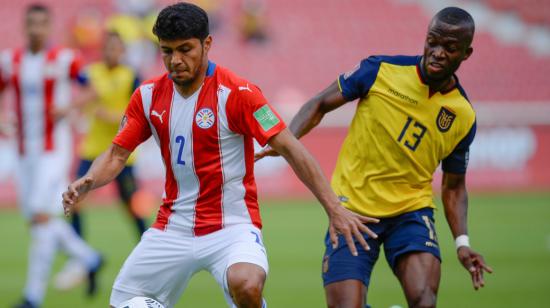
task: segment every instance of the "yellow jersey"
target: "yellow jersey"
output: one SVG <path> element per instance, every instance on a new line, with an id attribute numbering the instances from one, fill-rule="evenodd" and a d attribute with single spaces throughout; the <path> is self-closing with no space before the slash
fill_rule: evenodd
<path id="1" fill-rule="evenodd" d="M 135 72 L 132 68 L 124 65 L 120 65 L 110 69 L 103 62 L 99 62 L 90 65 L 82 74 L 81 78 L 85 80 L 96 92 L 98 96 L 97 101 L 92 104 L 91 110 L 88 110 L 90 123 L 89 130 L 82 143 L 80 149 L 81 158 L 88 160 L 93 160 L 109 147 L 118 131 L 119 123 L 113 123 L 97 118 L 93 112 L 98 108 L 104 108 L 107 112 L 114 113 L 120 113 L 120 119 L 122 117 L 132 94 L 135 88 L 139 85 L 139 81 Z M 134 160 L 133 154 L 129 159 L 127 163 L 132 164 Z"/>
<path id="2" fill-rule="evenodd" d="M 421 56 L 372 56 L 362 61 L 354 70 L 338 77 L 338 85 L 343 96 L 348 102 L 359 98 L 358 105 L 347 136 L 342 146 L 332 178 L 332 187 L 345 207 L 360 214 L 381 218 L 394 216 L 427 207 L 434 208 L 432 186 L 432 177 L 441 161 L 443 172 L 465 174 L 467 166 L 469 147 L 474 137 L 476 128 L 475 113 L 456 77 L 456 87 L 445 93 L 437 92 L 431 93 L 428 85 L 424 83 L 420 68 Z"/>

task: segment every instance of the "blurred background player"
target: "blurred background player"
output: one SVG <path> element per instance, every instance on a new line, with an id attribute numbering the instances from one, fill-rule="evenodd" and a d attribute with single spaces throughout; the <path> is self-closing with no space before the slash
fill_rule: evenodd
<path id="1" fill-rule="evenodd" d="M 31 242 L 29 250 L 27 278 L 23 300 L 17 307 L 38 307 L 42 304 L 51 267 L 56 251 L 60 248 L 70 256 L 85 265 L 89 277 L 88 294 L 96 293 L 95 275 L 102 263 L 101 256 L 84 242 L 64 220 L 58 217 L 62 209 L 59 196 L 66 186 L 69 167 L 72 160 L 72 144 L 70 129 L 66 117 L 70 110 L 70 82 L 78 80 L 77 75 L 81 65 L 80 59 L 74 51 L 65 48 L 51 46 L 48 41 L 51 15 L 47 7 L 37 4 L 28 6 L 25 16 L 25 32 L 27 47 L 5 51 L 2 55 L 1 62 L 2 84 L 13 87 L 15 94 L 15 112 L 17 119 L 18 162 L 17 181 L 18 198 L 22 213 L 29 223 L 31 231 Z M 87 96 L 85 91 L 81 94 Z"/>
<path id="2" fill-rule="evenodd" d="M 470 14 L 460 8 L 448 7 L 437 13 L 430 23 L 422 56 L 373 56 L 364 60 L 353 70 L 340 76 L 338 80 L 305 104 L 291 122 L 290 128 L 297 137 L 302 137 L 319 124 L 325 114 L 359 98 L 359 104 L 339 156 L 332 180 L 332 186 L 345 207 L 357 213 L 380 218 L 381 223 L 371 226 L 380 239 L 374 239 L 364 234 L 371 250 L 361 251 L 358 258 L 351 256 L 344 245 L 332 247 L 327 235 L 325 255 L 323 261 L 323 277 L 328 307 L 364 307 L 371 274 L 383 244 L 387 261 L 402 285 L 409 307 L 435 307 L 440 278 L 440 255 L 433 217 L 432 177 L 441 161 L 443 171 L 442 196 L 446 217 L 456 242 L 458 259 L 470 274 L 475 290 L 484 286 L 484 271 L 492 272 L 481 255 L 469 248 L 467 225 L 467 210 L 468 204 L 465 180 L 470 145 L 474 138 L 476 130 L 475 113 L 455 74 L 461 63 L 469 58 L 473 51 L 471 45 L 474 34 L 474 22 Z M 257 154 L 257 159 L 272 153 L 272 149 Z"/>
<path id="3" fill-rule="evenodd" d="M 133 94 L 122 122 L 121 127 L 110 148 L 96 159 L 85 176 L 72 183 L 63 195 L 65 209 L 68 214 L 90 190 L 103 186 L 115 178 L 134 149 L 150 137 L 154 135 L 166 167 L 166 179 L 164 197 L 155 222 L 126 260 L 113 285 L 110 304 L 115 307 L 136 296 L 152 297 L 168 307 L 174 306 L 193 275 L 203 269 L 212 274 L 224 292 L 229 307 L 267 307 L 261 295 L 268 270 L 267 255 L 262 241 L 261 220 L 254 176 L 254 154 L 253 139 L 264 145 L 268 143 L 282 154 L 302 181 L 309 187 L 323 205 L 329 218 L 329 228 L 332 240 L 336 241 L 336 233 L 341 231 L 353 254 L 357 253 L 353 238 L 366 247 L 360 232 L 367 232 L 375 236 L 364 224 L 375 220 L 352 213 L 341 206 L 316 162 L 287 129 L 283 121 L 272 109 L 258 87 L 237 76 L 232 72 L 209 61 L 208 56 L 212 43 L 205 11 L 195 5 L 181 2 L 167 7 L 160 12 L 153 30 L 158 37 L 164 63 L 168 72 L 141 85 Z"/>
<path id="4" fill-rule="evenodd" d="M 106 33 L 104 40 L 103 53 L 103 61 L 91 64 L 78 75 L 81 80 L 86 80 L 93 91 L 93 96 L 87 97 L 88 101 L 78 103 L 86 106 L 86 113 L 89 119 L 89 130 L 80 145 L 80 162 L 77 173 L 77 178 L 84 176 L 90 167 L 93 160 L 99 156 L 104 150 L 108 148 L 117 132 L 125 109 L 132 93 L 139 84 L 139 79 L 134 69 L 122 63 L 125 50 L 125 46 L 118 32 L 111 31 Z M 133 167 L 136 156 L 132 155 L 127 161 L 125 166 L 115 180 L 119 196 L 135 225 L 138 239 L 145 230 L 147 223 L 138 211 L 134 210 L 132 199 L 137 190 L 137 185 Z M 56 276 L 55 285 L 58 289 L 68 289 L 76 285 L 84 278 L 85 270 L 78 262 L 68 262 L 65 268 Z M 83 237 L 83 222 L 79 208 L 75 208 L 72 218 L 72 225 L 77 234 Z"/>

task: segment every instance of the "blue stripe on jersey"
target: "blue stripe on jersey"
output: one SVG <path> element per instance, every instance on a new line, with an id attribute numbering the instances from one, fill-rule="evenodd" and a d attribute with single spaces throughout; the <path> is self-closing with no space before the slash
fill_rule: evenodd
<path id="1" fill-rule="evenodd" d="M 442 171 L 446 172 L 458 174 L 465 174 L 466 172 L 468 161 L 469 152 L 469 148 L 474 139 L 476 132 L 477 126 L 475 121 L 468 133 L 458 144 L 450 155 L 443 159 L 442 164 Z"/>
<path id="2" fill-rule="evenodd" d="M 361 61 L 360 65 L 355 71 L 340 75 L 338 80 L 343 96 L 348 102 L 364 96 L 367 94 L 374 83 L 376 79 L 381 63 L 386 63 L 403 66 L 411 66 L 419 64 L 422 56 L 404 56 L 400 55 L 396 56 L 388 56 L 379 55 L 375 56 L 371 56 Z"/>

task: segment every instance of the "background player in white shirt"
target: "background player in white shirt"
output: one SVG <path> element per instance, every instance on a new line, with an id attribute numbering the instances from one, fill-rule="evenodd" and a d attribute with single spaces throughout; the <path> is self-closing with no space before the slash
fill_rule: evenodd
<path id="1" fill-rule="evenodd" d="M 253 138 L 263 145 L 268 144 L 283 156 L 323 205 L 329 218 L 331 239 L 336 243 L 338 233 L 343 233 L 353 254 L 357 254 L 354 238 L 367 249 L 361 233 L 365 232 L 376 237 L 363 223 L 378 221 L 357 215 L 342 207 L 316 162 L 287 129 L 283 121 L 267 102 L 258 87 L 208 60 L 208 55 L 212 42 L 208 29 L 208 17 L 202 9 L 192 4 L 179 3 L 161 10 L 153 30 L 158 37 L 163 59 L 168 73 L 146 82 L 133 94 L 118 134 L 110 148 L 95 161 L 87 174 L 70 185 L 63 195 L 65 209 L 67 213 L 91 190 L 106 184 L 114 179 L 135 147 L 153 135 L 159 147 L 166 169 L 165 191 L 157 219 L 125 262 L 113 286 L 110 304 L 115 306 L 136 296 L 152 297 L 170 308 L 176 303 L 193 274 L 201 270 L 209 271 L 223 289 L 229 306 L 242 307 L 261 307 L 266 305 L 262 298 L 262 292 L 268 269 L 266 252 L 262 242 L 260 216 L 253 170 L 254 166 Z"/>
<path id="2" fill-rule="evenodd" d="M 39 307 L 42 303 L 51 267 L 55 254 L 59 247 L 66 253 L 86 266 L 89 279 L 88 294 L 96 293 L 95 274 L 102 263 L 100 255 L 86 244 L 59 215 L 62 209 L 58 199 L 68 182 L 68 171 L 72 157 L 71 151 L 72 147 L 70 128 L 65 116 L 70 108 L 70 81 L 76 80 L 80 66 L 80 59 L 73 51 L 65 48 L 47 46 L 50 27 L 50 13 L 47 7 L 39 5 L 32 5 L 27 8 L 25 19 L 26 48 L 8 50 L 2 53 L 0 64 L 0 91 L 9 86 L 14 89 L 16 122 L 17 126 L 16 134 L 18 147 L 17 186 L 20 207 L 31 228 L 31 239 L 27 279 L 22 302 L 16 307 Z"/>

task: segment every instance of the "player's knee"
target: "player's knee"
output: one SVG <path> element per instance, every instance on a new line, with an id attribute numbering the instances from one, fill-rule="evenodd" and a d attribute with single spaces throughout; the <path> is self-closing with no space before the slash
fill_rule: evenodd
<path id="1" fill-rule="evenodd" d="M 228 273 L 228 284 L 232 298 L 236 305 L 241 308 L 244 307 L 261 307 L 262 303 L 262 292 L 265 279 L 265 273 L 259 273 L 240 270 L 233 270 Z"/>
<path id="2" fill-rule="evenodd" d="M 252 308 L 253 307 L 261 307 L 262 301 L 262 286 L 257 283 L 247 282 L 236 286 L 233 288 L 231 293 L 234 301 L 237 306 L 241 308 L 248 307 Z"/>
<path id="3" fill-rule="evenodd" d="M 429 288 L 425 288 L 409 301 L 409 306 L 413 308 L 431 308 L 436 307 L 436 302 L 437 296 L 435 292 L 431 289 Z"/>

